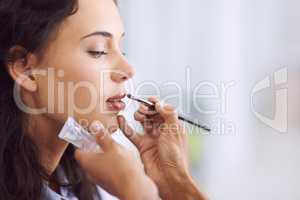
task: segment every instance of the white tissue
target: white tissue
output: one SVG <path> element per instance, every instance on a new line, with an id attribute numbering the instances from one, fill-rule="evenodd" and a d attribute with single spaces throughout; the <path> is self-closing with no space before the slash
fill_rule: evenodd
<path id="1" fill-rule="evenodd" d="M 72 144 L 78 148 L 85 151 L 99 152 L 103 152 L 100 146 L 96 143 L 96 138 L 92 135 L 71 117 L 69 117 L 59 134 L 59 138 L 68 142 Z"/>

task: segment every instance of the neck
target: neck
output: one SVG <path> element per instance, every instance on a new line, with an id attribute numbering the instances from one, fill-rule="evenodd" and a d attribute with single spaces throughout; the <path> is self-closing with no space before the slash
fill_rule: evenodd
<path id="1" fill-rule="evenodd" d="M 58 165 L 69 143 L 63 141 L 58 138 L 58 135 L 63 125 L 52 119 L 46 116 L 42 115 L 38 115 L 34 116 L 32 114 L 29 118 L 29 132 L 30 136 L 39 149 L 41 162 L 42 166 L 46 169 L 50 176 L 54 172 Z"/>

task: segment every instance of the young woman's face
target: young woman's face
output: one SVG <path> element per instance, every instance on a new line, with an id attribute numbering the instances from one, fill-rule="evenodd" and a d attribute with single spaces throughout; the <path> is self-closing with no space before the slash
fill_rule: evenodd
<path id="1" fill-rule="evenodd" d="M 38 101 L 39 107 L 48 107 L 47 116 L 60 122 L 64 122 L 68 116 L 73 116 L 79 121 L 85 125 L 91 124 L 95 120 L 101 121 L 105 127 L 110 128 L 111 133 L 117 129 L 117 122 L 116 117 L 119 112 L 124 109 L 124 104 L 120 100 L 126 92 L 124 87 L 124 83 L 134 76 L 134 69 L 129 65 L 122 52 L 121 45 L 124 34 L 123 26 L 121 20 L 118 9 L 113 0 L 79 0 L 79 8 L 77 12 L 65 20 L 45 50 L 42 58 L 37 67 L 43 70 L 47 69 L 48 76 L 41 75 L 37 76 L 38 88 Z"/>

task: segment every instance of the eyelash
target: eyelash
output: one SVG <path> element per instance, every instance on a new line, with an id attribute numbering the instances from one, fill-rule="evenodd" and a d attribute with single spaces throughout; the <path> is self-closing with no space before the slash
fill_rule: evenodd
<path id="1" fill-rule="evenodd" d="M 104 51 L 88 51 L 88 53 L 92 56 L 96 58 L 101 58 L 103 55 L 107 55 L 108 53 Z"/>
<path id="2" fill-rule="evenodd" d="M 88 51 L 88 53 L 92 56 L 96 58 L 101 58 L 103 56 L 109 54 L 107 52 L 103 51 Z M 122 55 L 124 56 L 128 55 L 124 52 L 122 52 Z"/>

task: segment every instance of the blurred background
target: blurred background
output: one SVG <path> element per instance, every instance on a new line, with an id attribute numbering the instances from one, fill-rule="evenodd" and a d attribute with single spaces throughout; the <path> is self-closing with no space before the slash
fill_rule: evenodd
<path id="1" fill-rule="evenodd" d="M 120 2 L 120 7 L 125 26 L 126 36 L 124 43 L 124 51 L 137 72 L 132 86 L 132 92 L 138 96 L 159 95 L 162 99 L 175 105 L 183 115 L 207 125 L 213 129 L 211 133 L 202 132 L 196 129 L 189 129 L 189 155 L 193 175 L 204 192 L 213 200 L 300 200 L 300 194 L 300 53 L 300 1 L 293 0 L 165 0 L 128 0 Z M 131 110 L 125 114 L 130 118 L 137 105 L 132 105 Z"/>

